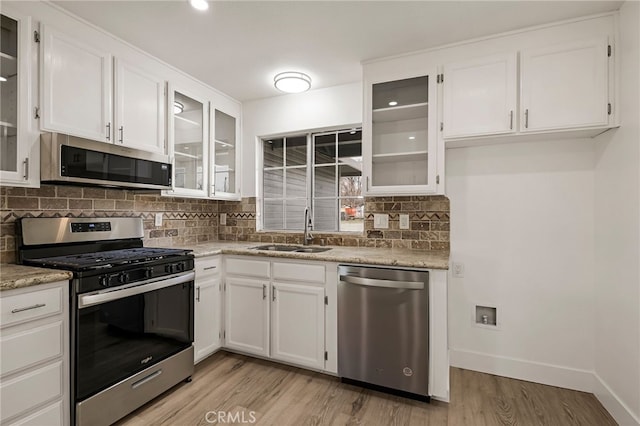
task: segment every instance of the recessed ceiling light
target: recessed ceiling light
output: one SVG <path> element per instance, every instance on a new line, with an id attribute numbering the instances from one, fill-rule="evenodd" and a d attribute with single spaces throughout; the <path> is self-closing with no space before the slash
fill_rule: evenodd
<path id="1" fill-rule="evenodd" d="M 391 101 L 387 104 L 390 106 L 397 106 L 398 104 L 398 102 L 396 101 Z"/>
<path id="2" fill-rule="evenodd" d="M 207 10 L 209 7 L 208 1 L 206 0 L 189 0 L 190 5 L 194 8 L 198 10 L 203 11 Z"/>
<path id="3" fill-rule="evenodd" d="M 409 136 L 409 138 L 407 139 L 411 140 L 415 140 L 415 136 Z"/>
<path id="4" fill-rule="evenodd" d="M 311 86 L 311 78 L 306 74 L 299 72 L 283 72 L 278 74 L 274 78 L 274 85 L 279 90 L 286 93 L 300 93 L 309 90 Z"/>
<path id="5" fill-rule="evenodd" d="M 5 82 L 8 80 L 4 77 L 0 76 L 0 82 Z"/>
<path id="6" fill-rule="evenodd" d="M 184 110 L 184 106 L 181 102 L 177 101 L 174 101 L 173 112 L 175 114 L 179 114 L 183 112 Z"/>

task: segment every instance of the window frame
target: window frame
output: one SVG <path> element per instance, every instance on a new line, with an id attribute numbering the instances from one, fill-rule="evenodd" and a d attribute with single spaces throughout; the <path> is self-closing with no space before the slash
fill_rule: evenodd
<path id="1" fill-rule="evenodd" d="M 340 231 L 340 199 L 352 197 L 341 197 L 340 190 L 338 151 L 339 133 L 346 133 L 356 130 L 362 134 L 362 124 L 356 125 L 303 131 L 256 137 L 256 144 L 258 148 L 256 154 L 257 165 L 256 170 L 256 190 L 257 196 L 256 209 L 257 213 L 256 224 L 257 231 L 262 232 L 295 233 L 303 232 L 304 228 L 296 229 L 286 229 L 286 178 L 285 169 L 290 168 L 304 168 L 306 172 L 306 192 L 305 205 L 309 208 L 314 231 L 322 233 L 337 234 L 362 234 L 364 229 L 357 231 Z M 324 167 L 330 165 L 335 168 L 336 180 L 335 196 L 331 197 L 315 197 L 314 189 L 316 164 L 315 163 L 315 148 L 314 137 L 330 134 L 336 134 L 336 155 L 334 163 L 327 163 Z M 266 229 L 265 224 L 265 217 L 264 212 L 265 200 L 276 200 L 280 198 L 265 198 L 264 183 L 264 170 L 283 169 L 283 195 L 282 199 L 283 205 L 283 229 Z M 315 202 L 316 198 L 324 200 L 335 200 L 337 209 L 336 224 L 337 230 L 315 230 Z M 302 166 L 286 166 L 286 138 L 301 137 L 306 136 L 306 164 Z M 264 167 L 264 142 L 270 139 L 284 139 L 283 150 L 282 167 Z M 360 177 L 364 180 L 364 163 Z M 362 198 L 364 204 L 364 192 L 357 198 Z M 323 167 L 323 163 L 318 166 Z"/>

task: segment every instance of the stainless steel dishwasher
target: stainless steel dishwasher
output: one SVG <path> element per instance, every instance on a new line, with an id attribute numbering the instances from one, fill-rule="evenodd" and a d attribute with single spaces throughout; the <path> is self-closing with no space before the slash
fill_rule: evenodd
<path id="1" fill-rule="evenodd" d="M 345 381 L 428 401 L 429 353 L 429 305 L 428 272 L 368 267 L 361 267 L 340 265 L 338 291 L 338 375 Z"/>

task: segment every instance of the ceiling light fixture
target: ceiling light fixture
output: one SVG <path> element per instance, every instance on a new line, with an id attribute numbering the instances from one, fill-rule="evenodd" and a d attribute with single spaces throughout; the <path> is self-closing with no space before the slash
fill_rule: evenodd
<path id="1" fill-rule="evenodd" d="M 189 0 L 190 5 L 197 10 L 204 11 L 208 9 L 209 5 L 207 0 Z"/>
<path id="2" fill-rule="evenodd" d="M 175 101 L 174 102 L 173 109 L 173 113 L 175 114 L 179 114 L 183 112 L 184 110 L 184 106 L 181 102 Z"/>
<path id="3" fill-rule="evenodd" d="M 311 78 L 306 74 L 299 72 L 284 72 L 277 74 L 274 78 L 274 85 L 279 90 L 286 93 L 300 93 L 309 90 L 311 86 Z"/>
<path id="4" fill-rule="evenodd" d="M 415 136 L 409 136 L 409 138 L 407 139 L 411 140 L 415 140 Z"/>
<path id="5" fill-rule="evenodd" d="M 398 104 L 398 102 L 396 101 L 391 101 L 387 104 L 390 106 L 397 106 Z"/>

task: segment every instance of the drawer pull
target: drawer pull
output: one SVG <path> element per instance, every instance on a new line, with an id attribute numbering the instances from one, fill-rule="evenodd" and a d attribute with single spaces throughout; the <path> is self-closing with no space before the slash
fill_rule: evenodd
<path id="1" fill-rule="evenodd" d="M 215 266 L 211 266 L 203 268 L 203 270 L 209 270 L 214 269 L 217 267 Z"/>
<path id="2" fill-rule="evenodd" d="M 29 310 L 45 307 L 47 305 L 45 304 L 36 304 L 34 305 L 22 308 L 13 309 L 11 312 L 12 313 L 17 313 Z"/>

